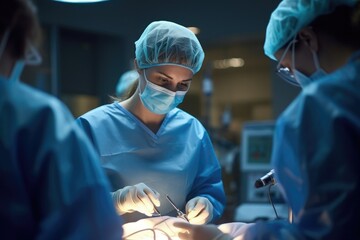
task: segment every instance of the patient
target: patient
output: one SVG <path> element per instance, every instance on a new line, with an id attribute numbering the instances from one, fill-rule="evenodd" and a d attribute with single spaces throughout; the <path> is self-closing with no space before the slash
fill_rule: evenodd
<path id="1" fill-rule="evenodd" d="M 227 223 L 219 225 L 215 227 L 215 225 L 201 225 L 203 227 L 199 228 L 202 232 L 194 231 L 190 231 L 196 235 L 189 236 L 189 231 L 185 232 L 183 231 L 184 227 L 191 226 L 191 229 L 200 225 L 191 225 L 184 220 L 178 217 L 160 216 L 162 217 L 157 217 L 138 220 L 139 221 L 124 224 L 123 227 L 124 232 L 123 236 L 123 240 L 132 240 L 145 239 L 150 240 L 157 239 L 170 239 L 174 240 L 185 239 L 197 239 L 201 240 L 205 237 L 204 233 L 208 232 L 212 235 L 217 230 L 217 235 L 222 237 L 226 236 L 228 238 L 218 238 L 221 239 L 227 239 L 242 240 L 245 230 L 253 224 L 239 223 Z M 176 227 L 181 225 L 182 229 Z M 199 236 L 195 234 L 200 233 Z"/>

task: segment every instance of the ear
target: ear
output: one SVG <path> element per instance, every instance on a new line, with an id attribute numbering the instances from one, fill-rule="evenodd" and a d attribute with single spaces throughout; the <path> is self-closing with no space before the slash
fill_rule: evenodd
<path id="1" fill-rule="evenodd" d="M 138 64 L 136 59 L 135 57 L 134 62 L 135 69 L 141 76 L 141 70 L 138 66 Z"/>
<path id="2" fill-rule="evenodd" d="M 308 27 L 301 29 L 299 33 L 298 34 L 300 40 L 307 46 L 316 52 L 318 51 L 318 46 L 319 40 L 316 34 L 311 27 Z"/>

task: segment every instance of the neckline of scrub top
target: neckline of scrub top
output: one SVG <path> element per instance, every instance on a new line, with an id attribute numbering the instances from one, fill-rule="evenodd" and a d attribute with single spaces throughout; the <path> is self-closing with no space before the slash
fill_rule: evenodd
<path id="1" fill-rule="evenodd" d="M 121 102 L 115 102 L 116 106 L 124 113 L 130 117 L 132 119 L 143 129 L 151 136 L 155 139 L 158 139 L 160 134 L 167 123 L 168 122 L 170 113 L 172 113 L 176 108 L 167 113 L 164 118 L 159 129 L 156 134 L 152 131 L 142 122 L 133 114 L 122 106 L 120 103 Z"/>

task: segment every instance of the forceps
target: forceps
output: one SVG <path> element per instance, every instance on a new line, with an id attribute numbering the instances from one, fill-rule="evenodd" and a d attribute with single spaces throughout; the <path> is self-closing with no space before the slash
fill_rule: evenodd
<path id="1" fill-rule="evenodd" d="M 152 215 L 152 217 L 157 217 L 161 216 L 161 214 L 158 209 L 157 209 L 155 205 L 154 206 L 154 211 L 155 211 Z"/>
<path id="2" fill-rule="evenodd" d="M 180 210 L 178 209 L 174 203 L 167 194 L 166 196 L 167 200 L 169 201 L 172 206 L 173 206 L 177 213 L 179 218 L 181 218 L 187 221 L 188 223 L 189 221 L 187 217 L 186 218 L 186 214 L 185 214 Z"/>
<path id="3" fill-rule="evenodd" d="M 154 210 L 154 214 L 153 212 L 152 217 L 157 217 L 161 216 L 161 214 L 153 202 L 150 200 L 152 202 Z"/>

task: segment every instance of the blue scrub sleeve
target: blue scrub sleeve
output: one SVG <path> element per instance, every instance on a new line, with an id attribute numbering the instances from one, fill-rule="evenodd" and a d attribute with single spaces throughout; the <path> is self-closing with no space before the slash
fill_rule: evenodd
<path id="1" fill-rule="evenodd" d="M 35 210 L 34 217 L 40 221 L 38 228 L 40 234 L 38 239 L 121 239 L 122 233 L 121 220 L 116 213 L 110 197 L 108 183 L 100 167 L 97 155 L 84 133 L 76 124 L 72 116 L 62 104 L 55 101 L 49 101 L 49 107 L 44 107 L 40 113 L 33 116 L 28 127 L 24 129 L 19 148 L 21 154 L 20 159 L 33 159 L 33 161 L 24 161 L 24 169 L 33 169 L 24 179 L 31 193 L 30 200 Z M 33 136 L 37 136 L 34 141 Z"/>
<path id="2" fill-rule="evenodd" d="M 197 176 L 192 187 L 190 192 L 187 197 L 187 201 L 188 201 L 197 196 L 201 196 L 205 197 L 212 203 L 213 207 L 213 218 L 211 222 L 215 222 L 222 215 L 226 201 L 226 199 L 222 180 L 221 169 L 220 165 L 217 159 L 212 145 L 209 136 L 205 131 L 204 138 L 202 142 L 202 146 L 199 153 L 200 159 L 198 162 L 197 171 Z"/>

